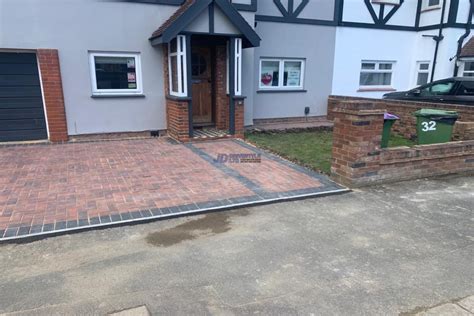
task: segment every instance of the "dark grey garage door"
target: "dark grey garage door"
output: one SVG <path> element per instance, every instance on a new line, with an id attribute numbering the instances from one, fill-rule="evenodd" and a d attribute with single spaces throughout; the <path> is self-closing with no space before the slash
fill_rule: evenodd
<path id="1" fill-rule="evenodd" d="M 47 139 L 47 133 L 41 91 L 37 62 L 35 53 L 0 53 L 0 141 L 11 141 L 32 140 Z"/>

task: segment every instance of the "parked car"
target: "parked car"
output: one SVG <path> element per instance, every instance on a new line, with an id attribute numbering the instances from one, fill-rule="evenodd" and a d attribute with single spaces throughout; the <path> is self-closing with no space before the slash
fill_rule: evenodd
<path id="1" fill-rule="evenodd" d="M 408 91 L 400 92 L 394 92 L 383 95 L 383 99 L 404 100 L 427 102 L 431 102 L 457 104 L 462 104 L 474 106 L 474 77 L 456 77 L 436 81 L 418 87 Z"/>

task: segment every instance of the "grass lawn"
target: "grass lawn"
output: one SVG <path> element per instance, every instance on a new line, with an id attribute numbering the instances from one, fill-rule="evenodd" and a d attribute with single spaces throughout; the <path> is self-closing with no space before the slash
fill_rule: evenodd
<path id="1" fill-rule="evenodd" d="M 260 147 L 268 150 L 297 163 L 329 175 L 330 171 L 332 152 L 332 132 L 328 131 L 303 131 L 305 132 L 269 133 L 246 133 L 246 140 Z M 389 141 L 389 147 L 408 146 L 413 146 L 415 143 L 402 137 L 393 135 Z"/>
<path id="2" fill-rule="evenodd" d="M 406 146 L 411 147 L 417 144 L 415 142 L 398 135 L 391 134 L 391 138 L 390 136 L 388 147 L 393 147 Z"/>
<path id="3" fill-rule="evenodd" d="M 332 132 L 326 131 L 312 131 L 308 132 L 299 132 L 277 133 L 273 134 L 267 133 L 246 133 L 246 139 L 250 142 L 258 146 L 276 153 L 281 156 L 318 171 L 328 174 L 330 173 L 332 142 Z"/>

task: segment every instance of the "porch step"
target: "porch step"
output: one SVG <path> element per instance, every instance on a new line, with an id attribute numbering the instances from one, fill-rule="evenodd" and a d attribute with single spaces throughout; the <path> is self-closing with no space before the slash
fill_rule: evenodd
<path id="1" fill-rule="evenodd" d="M 197 139 L 204 139 L 223 138 L 229 137 L 231 136 L 228 132 L 227 130 L 219 130 L 215 128 L 205 128 L 201 129 L 196 129 L 193 131 L 194 137 L 192 138 Z"/>

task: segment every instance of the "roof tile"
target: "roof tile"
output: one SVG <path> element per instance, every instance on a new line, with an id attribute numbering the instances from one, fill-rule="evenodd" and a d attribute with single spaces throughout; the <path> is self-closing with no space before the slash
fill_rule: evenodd
<path id="1" fill-rule="evenodd" d="M 178 9 L 176 12 L 171 15 L 169 19 L 164 22 L 158 29 L 153 32 L 151 38 L 153 38 L 161 36 L 165 30 L 185 12 L 198 0 L 186 0 Z"/>
<path id="2" fill-rule="evenodd" d="M 471 38 L 463 47 L 461 51 L 460 57 L 474 57 L 474 37 L 471 37 Z"/>

